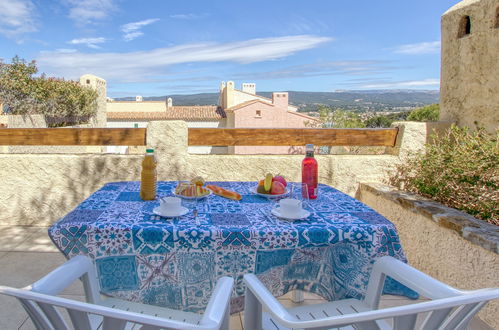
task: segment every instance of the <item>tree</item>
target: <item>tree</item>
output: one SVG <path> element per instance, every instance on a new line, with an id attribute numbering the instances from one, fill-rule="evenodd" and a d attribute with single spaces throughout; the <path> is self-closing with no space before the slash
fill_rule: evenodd
<path id="1" fill-rule="evenodd" d="M 409 113 L 410 112 L 396 112 L 398 113 L 394 113 L 383 115 L 377 115 L 368 119 L 364 122 L 366 126 L 366 127 L 373 128 L 386 128 L 390 127 L 393 122 L 396 121 L 405 121 Z"/>
<path id="2" fill-rule="evenodd" d="M 361 128 L 366 127 L 361 118 L 358 114 L 353 112 L 340 109 L 334 109 L 329 107 L 323 106 L 319 106 L 319 118 L 322 127 L 327 128 Z"/>
<path id="3" fill-rule="evenodd" d="M 36 114 L 42 114 L 49 117 L 62 118 L 66 118 L 66 124 L 71 124 L 88 120 L 88 118 L 95 114 L 97 109 L 97 92 L 90 88 L 82 86 L 77 82 L 53 78 L 46 78 L 44 74 L 39 77 L 33 77 L 38 71 L 35 61 L 28 62 L 16 56 L 12 60 L 10 64 L 0 62 L 0 98 L 6 107 L 8 113 L 25 115 Z"/>
<path id="4" fill-rule="evenodd" d="M 422 107 L 412 110 L 407 118 L 407 120 L 412 121 L 438 121 L 439 117 L 439 104 L 433 104 L 423 107 Z"/>

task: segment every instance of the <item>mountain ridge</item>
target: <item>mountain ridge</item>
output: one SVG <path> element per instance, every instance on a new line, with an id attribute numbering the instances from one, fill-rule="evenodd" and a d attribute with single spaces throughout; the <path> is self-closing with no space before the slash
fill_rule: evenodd
<path id="1" fill-rule="evenodd" d="M 401 111 L 436 103 L 439 102 L 439 90 L 371 90 L 367 91 L 359 90 L 339 90 L 332 92 L 317 92 L 287 91 L 289 95 L 290 104 L 297 106 L 300 112 L 305 112 L 316 111 L 321 106 L 329 106 L 335 108 L 341 108 L 347 110 L 363 112 L 366 111 Z M 198 93 L 196 94 L 179 94 L 160 96 L 143 97 L 143 101 L 165 101 L 170 96 L 173 101 L 173 105 L 185 106 L 202 105 L 218 105 L 219 93 Z M 135 97 L 123 97 L 121 98 L 115 98 L 116 101 L 134 101 Z M 268 98 L 272 98 L 272 92 L 259 92 L 256 94 Z"/>

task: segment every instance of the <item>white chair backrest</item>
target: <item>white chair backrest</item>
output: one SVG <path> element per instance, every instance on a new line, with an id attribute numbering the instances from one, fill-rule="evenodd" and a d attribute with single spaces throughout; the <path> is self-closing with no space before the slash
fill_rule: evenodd
<path id="1" fill-rule="evenodd" d="M 223 277 L 218 280 L 208 304 L 202 317 L 195 317 L 199 320 L 194 324 L 165 318 L 102 306 L 98 304 L 101 300 L 98 293 L 99 291 L 94 268 L 90 259 L 83 256 L 78 256 L 65 263 L 28 288 L 20 289 L 0 286 L 0 294 L 12 296 L 18 299 L 27 312 L 37 329 L 46 330 L 80 329 L 85 330 L 95 329 L 110 330 L 118 330 L 128 328 L 132 324 L 134 329 L 142 329 L 146 330 L 159 329 L 218 329 L 228 325 L 228 314 L 229 302 L 232 291 L 233 279 L 228 277 Z M 82 278 L 88 303 L 63 298 L 55 296 L 78 278 Z M 64 318 L 62 313 L 67 313 L 68 317 Z"/>

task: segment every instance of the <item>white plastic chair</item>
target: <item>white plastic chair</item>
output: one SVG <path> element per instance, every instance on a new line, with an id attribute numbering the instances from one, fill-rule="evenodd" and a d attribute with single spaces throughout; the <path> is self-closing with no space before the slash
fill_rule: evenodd
<path id="1" fill-rule="evenodd" d="M 499 298 L 499 288 L 470 291 L 461 291 L 446 285 L 427 275 L 392 257 L 381 257 L 374 265 L 370 278 L 366 295 L 363 300 L 347 299 L 313 305 L 309 305 L 286 309 L 281 304 L 253 274 L 245 274 L 244 281 L 246 286 L 245 303 L 244 328 L 253 330 L 264 329 L 359 329 L 363 330 L 386 329 L 406 330 L 413 329 L 431 330 L 435 329 L 448 330 L 455 330 L 466 329 L 473 316 L 490 300 Z M 426 297 L 433 300 L 383 309 L 378 309 L 380 298 L 387 275 Z M 416 323 L 418 316 L 421 318 L 417 328 Z"/>
<path id="2" fill-rule="evenodd" d="M 146 330 L 159 329 L 229 329 L 229 303 L 232 291 L 233 279 L 229 277 L 224 277 L 219 279 L 203 315 L 125 301 L 113 298 L 103 299 L 99 293 L 99 287 L 93 263 L 87 256 L 77 256 L 68 261 L 32 285 L 23 289 L 18 289 L 0 286 L 0 293 L 18 298 L 30 317 L 37 329 L 48 330 L 71 329 L 60 312 L 62 309 L 67 311 L 72 328 L 80 330 L 101 329 L 105 330 L 132 329 L 142 329 Z M 82 279 L 87 302 L 81 302 L 63 298 L 56 296 L 78 278 Z"/>

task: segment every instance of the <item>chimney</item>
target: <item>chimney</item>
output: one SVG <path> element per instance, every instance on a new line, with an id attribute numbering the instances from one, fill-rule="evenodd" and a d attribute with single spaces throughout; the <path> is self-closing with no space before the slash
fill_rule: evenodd
<path id="1" fill-rule="evenodd" d="M 173 105 L 173 101 L 171 97 L 168 97 L 167 100 L 167 108 L 171 108 Z"/>
<path id="2" fill-rule="evenodd" d="M 286 92 L 274 92 L 272 95 L 272 101 L 273 105 L 279 108 L 282 108 L 287 111 L 288 107 L 288 93 Z"/>
<path id="3" fill-rule="evenodd" d="M 255 95 L 256 93 L 256 84 L 254 83 L 243 83 L 242 86 L 242 91 L 247 93 Z"/>

